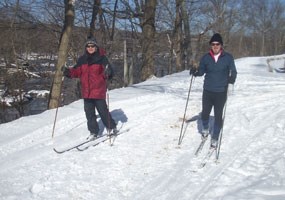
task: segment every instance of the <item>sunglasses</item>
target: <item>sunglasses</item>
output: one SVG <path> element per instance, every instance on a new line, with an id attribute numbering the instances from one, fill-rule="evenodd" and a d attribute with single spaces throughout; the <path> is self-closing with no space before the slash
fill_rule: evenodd
<path id="1" fill-rule="evenodd" d="M 95 48 L 95 45 L 87 45 L 86 48 Z"/>
<path id="2" fill-rule="evenodd" d="M 218 43 L 211 43 L 211 46 L 220 46 L 222 44 Z"/>

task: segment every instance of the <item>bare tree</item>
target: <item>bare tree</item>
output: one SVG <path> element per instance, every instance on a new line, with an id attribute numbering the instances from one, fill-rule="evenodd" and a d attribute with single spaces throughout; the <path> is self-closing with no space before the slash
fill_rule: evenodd
<path id="1" fill-rule="evenodd" d="M 273 8 L 274 16 L 273 16 L 271 21 L 272 25 L 272 30 L 268 33 L 270 33 L 269 37 L 272 42 L 267 42 L 268 46 L 270 49 L 269 51 L 271 55 L 281 54 L 280 53 L 280 52 L 284 53 L 285 49 L 285 22 L 284 15 L 285 5 L 281 5 L 283 4 L 279 1 L 276 1 L 272 6 Z"/>
<path id="2" fill-rule="evenodd" d="M 143 61 L 142 68 L 142 73 L 141 77 L 143 81 L 147 79 L 151 76 L 154 75 L 154 53 L 155 33 L 155 14 L 157 2 L 157 0 L 146 0 L 143 8 L 144 14 L 142 25 L 142 57 Z"/>
<path id="3" fill-rule="evenodd" d="M 176 0 L 176 13 L 175 24 L 173 32 L 174 43 L 174 47 L 176 54 L 176 65 L 177 71 L 181 71 L 187 68 L 186 67 L 187 65 L 189 68 L 189 63 L 191 55 L 192 55 L 191 46 L 191 41 L 190 28 L 189 17 L 187 12 L 187 8 L 185 0 Z"/>
<path id="4" fill-rule="evenodd" d="M 273 54 L 274 50 L 270 51 L 273 45 L 277 46 L 279 45 L 274 44 L 274 40 L 281 37 L 276 37 L 275 33 L 284 33 L 284 15 L 283 18 L 281 13 L 285 14 L 284 13 L 284 8 L 278 0 L 274 1 L 264 0 L 256 1 L 258 0 L 252 0 L 250 4 L 246 1 L 244 1 L 244 8 L 245 14 L 244 16 L 248 18 L 247 25 L 247 29 L 256 37 L 253 37 L 253 48 L 257 50 L 255 54 L 263 56 L 270 54 Z M 284 40 L 283 43 L 284 46 Z M 283 32 L 282 30 L 283 27 Z"/>
<path id="5" fill-rule="evenodd" d="M 173 32 L 173 38 L 175 38 L 173 44 L 175 52 L 176 60 L 176 71 L 182 71 L 183 67 L 182 68 L 183 63 L 183 59 L 182 61 L 183 56 L 183 52 L 182 45 L 183 41 L 182 26 L 183 25 L 182 20 L 182 14 L 181 9 L 183 0 L 176 0 L 176 13 L 175 24 Z"/>
<path id="6" fill-rule="evenodd" d="M 183 69 L 189 69 L 190 65 L 190 60 L 192 56 L 191 39 L 190 25 L 188 13 L 187 12 L 185 0 L 183 0 L 181 3 L 181 7 L 182 19 L 184 27 L 184 33 L 183 48 L 183 61 L 184 65 Z"/>
<path id="7" fill-rule="evenodd" d="M 101 0 L 94 0 L 92 14 L 92 16 L 90 24 L 88 37 L 95 36 L 95 25 L 97 17 L 97 16 L 101 7 Z"/>
<path id="8" fill-rule="evenodd" d="M 58 54 L 58 59 L 56 67 L 56 70 L 53 81 L 50 94 L 49 107 L 47 108 L 51 109 L 55 108 L 59 106 L 59 100 L 61 96 L 62 80 L 62 73 L 61 69 L 64 64 L 65 64 L 68 54 L 68 48 L 74 22 L 75 14 L 74 9 L 73 0 L 66 0 L 64 1 L 65 5 L 65 14 L 64 25 L 62 33 L 60 40 L 60 42 Z"/>

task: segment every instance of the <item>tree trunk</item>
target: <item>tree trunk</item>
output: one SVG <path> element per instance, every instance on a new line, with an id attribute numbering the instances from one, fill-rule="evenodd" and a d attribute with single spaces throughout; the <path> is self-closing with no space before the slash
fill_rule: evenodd
<path id="1" fill-rule="evenodd" d="M 168 74 L 172 74 L 173 70 L 173 58 L 175 54 L 174 50 L 173 43 L 169 35 L 170 34 L 167 34 L 169 45 L 169 51 L 168 66 Z"/>
<path id="2" fill-rule="evenodd" d="M 190 67 L 190 58 L 192 57 L 191 40 L 190 29 L 189 20 L 186 8 L 185 1 L 186 0 L 183 0 L 182 3 L 181 9 L 182 14 L 182 18 L 184 26 L 185 35 L 183 45 L 183 49 L 184 51 L 183 56 L 184 54 L 182 61 L 183 59 L 183 68 L 185 69 L 189 69 Z M 185 65 L 186 63 L 186 67 Z"/>
<path id="3" fill-rule="evenodd" d="M 64 64 L 65 64 L 68 54 L 68 47 L 70 38 L 72 33 L 72 29 L 74 21 L 74 15 L 75 17 L 74 9 L 73 0 L 65 0 L 65 17 L 64 26 L 60 40 L 60 42 L 58 54 L 58 59 L 56 67 L 56 71 L 54 77 L 51 89 L 50 94 L 48 109 L 51 109 L 56 108 L 59 106 L 59 102 L 61 95 L 62 81 L 62 77 L 63 75 L 61 69 Z"/>
<path id="4" fill-rule="evenodd" d="M 184 0 L 176 0 L 176 11 L 175 26 L 173 31 L 174 45 L 173 43 L 174 47 L 176 56 L 176 72 L 182 71 L 182 56 L 183 52 L 182 43 L 182 25 L 181 8 L 181 2 Z"/>
<path id="5" fill-rule="evenodd" d="M 154 57 L 155 27 L 155 14 L 157 2 L 157 0 L 146 0 L 144 11 L 144 18 L 142 24 L 142 57 L 143 61 L 142 66 L 142 72 L 141 76 L 142 80 L 143 81 L 154 75 L 155 68 L 154 63 Z"/>
<path id="6" fill-rule="evenodd" d="M 130 58 L 131 60 L 129 70 L 129 85 L 133 85 L 134 81 L 133 78 L 134 80 L 133 75 L 134 62 L 135 56 L 134 58 L 134 54 L 132 51 L 132 54 Z"/>
<path id="7" fill-rule="evenodd" d="M 88 37 L 94 37 L 95 35 L 95 28 L 97 16 L 99 12 L 99 10 L 101 6 L 101 0 L 94 0 L 92 13 L 92 17 L 91 19 L 89 33 Z"/>
<path id="8" fill-rule="evenodd" d="M 127 42 L 128 41 L 124 40 L 124 85 L 125 87 L 128 86 L 129 82 L 129 72 L 128 65 L 128 61 L 127 56 L 128 58 L 127 51 Z"/>

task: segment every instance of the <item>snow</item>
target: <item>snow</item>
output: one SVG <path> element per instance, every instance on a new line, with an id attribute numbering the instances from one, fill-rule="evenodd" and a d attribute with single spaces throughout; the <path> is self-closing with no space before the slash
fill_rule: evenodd
<path id="1" fill-rule="evenodd" d="M 122 132 L 116 139 L 112 147 L 107 141 L 96 146 L 92 146 L 84 151 L 72 150 L 63 154 L 54 153 L 53 148 L 61 149 L 85 140 L 88 135 L 82 99 L 67 106 L 59 108 L 53 139 L 52 132 L 56 109 L 36 115 L 21 118 L 12 122 L 0 125 L 0 199 L 6 200 L 23 199 L 69 199 L 124 200 L 209 200 L 213 199 L 234 200 L 250 199 L 255 200 L 285 200 L 285 76 L 281 73 L 268 73 L 267 61 L 268 57 L 249 57 L 236 60 L 238 76 L 235 86 L 230 86 L 229 91 L 223 137 L 219 162 L 215 163 L 212 157 L 202 170 L 198 167 L 201 160 L 207 152 L 209 141 L 199 156 L 195 158 L 194 154 L 200 142 L 200 132 L 201 128 L 199 116 L 201 109 L 201 98 L 203 78 L 198 77 L 193 80 L 186 117 L 193 120 L 184 124 L 182 143 L 178 144 L 190 80 L 189 72 L 185 71 L 161 78 L 154 78 L 145 82 L 128 87 L 109 91 L 110 101 L 110 109 Z M 101 128 L 103 129 L 100 118 L 98 118 Z"/>

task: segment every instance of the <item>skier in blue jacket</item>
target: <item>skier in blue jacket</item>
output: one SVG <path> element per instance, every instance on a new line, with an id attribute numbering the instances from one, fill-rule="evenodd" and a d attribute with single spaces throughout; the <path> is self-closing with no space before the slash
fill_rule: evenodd
<path id="1" fill-rule="evenodd" d="M 236 67 L 234 61 L 234 59 L 232 55 L 224 51 L 223 46 L 223 41 L 221 36 L 219 33 L 215 33 L 211 38 L 209 43 L 211 47 L 210 52 L 207 53 L 201 58 L 198 69 L 192 68 L 189 73 L 194 76 L 202 76 L 205 74 L 204 80 L 202 102 L 202 112 L 201 116 L 202 122 L 202 139 L 206 139 L 209 134 L 209 117 L 213 106 L 214 108 L 214 119 L 215 119 L 211 141 L 211 148 L 217 148 L 220 131 L 223 125 L 223 110 L 227 97 L 227 92 L 228 84 L 234 84 L 236 79 L 237 73 Z"/>

